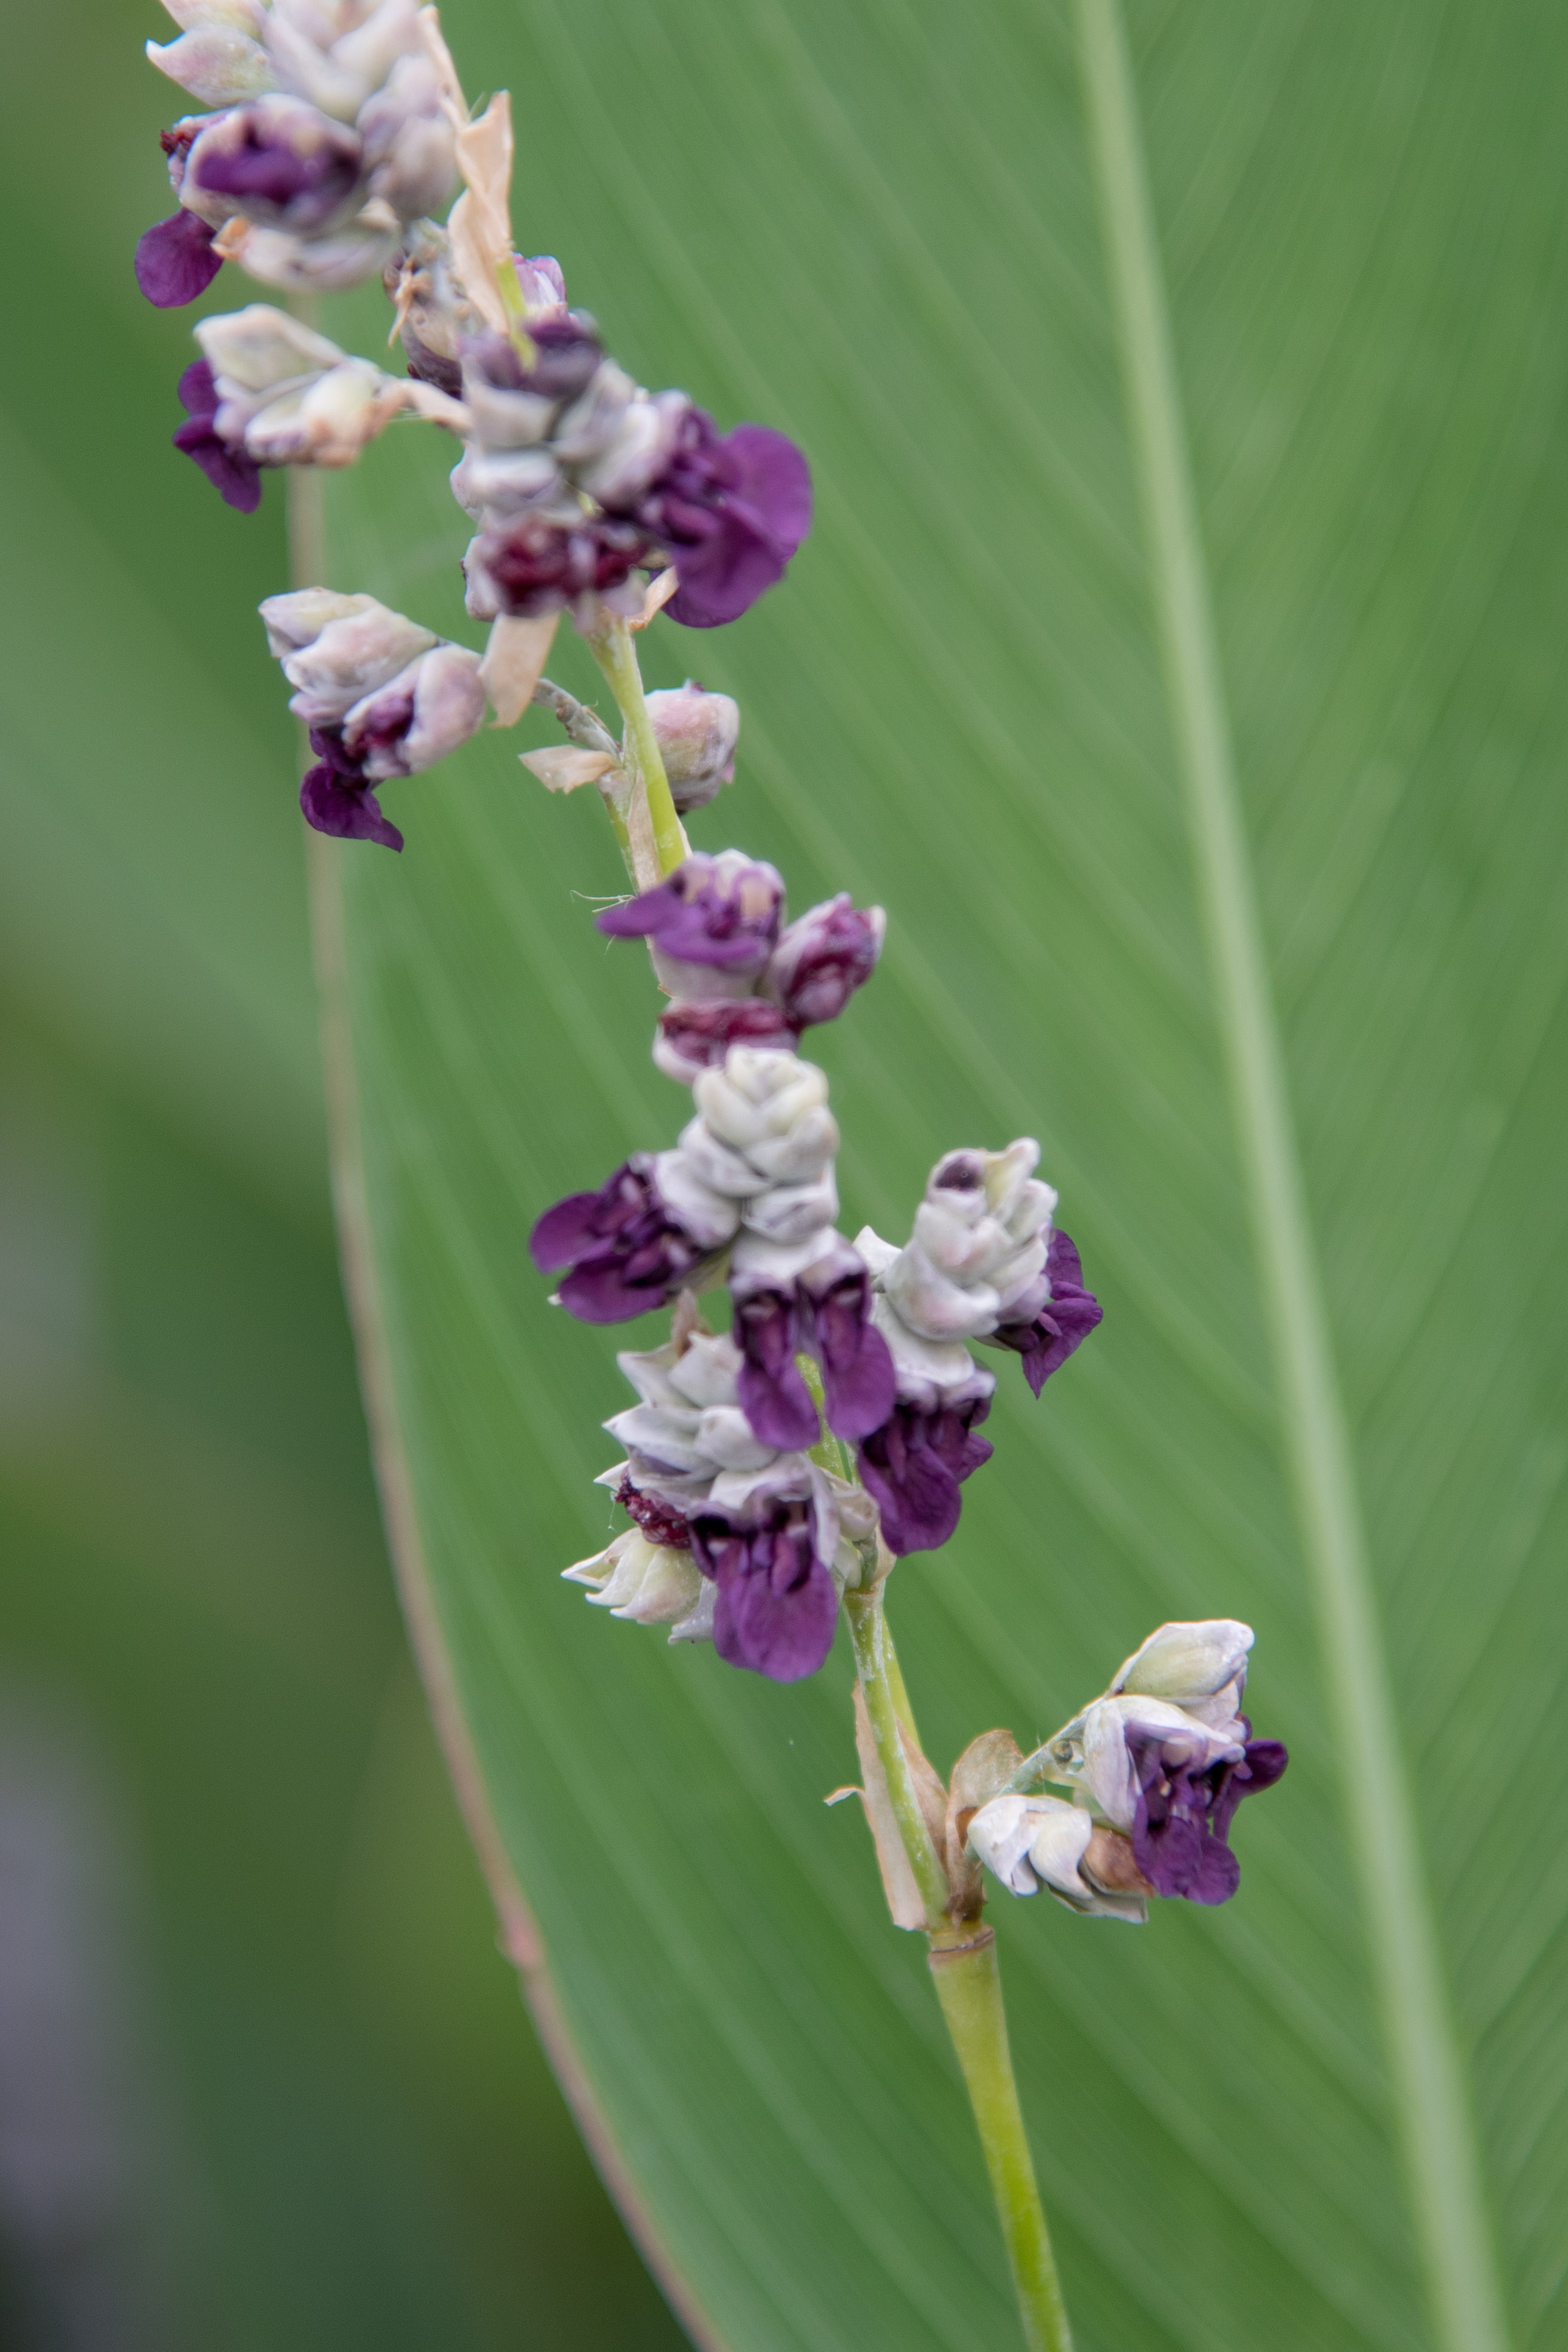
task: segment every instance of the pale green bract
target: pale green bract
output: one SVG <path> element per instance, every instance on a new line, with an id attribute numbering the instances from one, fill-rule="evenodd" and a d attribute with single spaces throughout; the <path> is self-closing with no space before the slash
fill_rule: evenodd
<path id="1" fill-rule="evenodd" d="M 1436 2344 L 1398 2160 L 1408 2084 L 1390 2085 L 1343 1812 L 1326 1673 L 1278 1422 L 1226 1021 L 1191 848 L 1126 403 L 1131 349 L 1096 196 L 1075 21 L 996 0 L 960 12 L 881 0 L 458 1 L 443 13 L 470 87 L 511 87 L 521 132 L 513 216 L 523 248 L 560 254 L 574 298 L 646 380 L 789 430 L 812 459 L 818 524 L 786 580 L 746 624 L 700 639 L 661 620 L 644 641 L 652 680 L 734 694 L 743 713 L 736 784 L 692 822 L 696 844 L 772 858 L 797 907 L 842 887 L 889 911 L 875 984 L 810 1045 L 829 1069 L 842 1126 L 846 1229 L 905 1230 L 927 1168 L 955 1141 L 1034 1134 L 1106 1314 L 1096 1341 L 1037 1404 L 1005 1381 L 988 1431 L 999 1458 L 965 1486 L 963 1525 L 941 1556 L 901 1565 L 895 1616 L 927 1746 L 940 1765 L 983 1727 L 1009 1723 L 1026 1748 L 1164 1618 L 1237 1617 L 1258 1632 L 1249 1696 L 1293 1765 L 1269 1806 L 1245 1810 L 1241 1896 L 1221 1912 L 1157 1906 L 1135 1936 L 1047 1905 L 993 1905 L 1013 2041 L 1075 2327 L 1090 2352 Z M 1565 2273 L 1564 1908 L 1553 1811 L 1562 1432 L 1559 1005 L 1568 798 L 1562 781 L 1564 494 L 1552 447 L 1568 359 L 1559 230 L 1559 120 L 1568 45 L 1520 11 L 1134 11 L 1130 28 L 1244 832 L 1394 1704 L 1434 1891 L 1435 1944 L 1395 1889 L 1384 1927 L 1436 1962 L 1456 2016 L 1513 2344 L 1558 2339 Z M 558 1572 L 605 1539 L 600 1423 L 620 1402 L 611 1352 L 545 1303 L 526 1230 L 543 1207 L 669 1126 L 678 1099 L 646 1059 L 650 995 L 637 953 L 604 954 L 584 898 L 616 892 L 618 862 L 587 796 L 547 798 L 503 736 L 391 789 L 398 858 L 329 846 L 341 879 L 370 1254 L 406 1471 L 406 1499 L 505 1852 L 534 1909 L 582 2077 L 605 2124 L 647 2240 L 711 2339 L 736 2352 L 981 2352 L 1015 2329 L 979 2159 L 918 1950 L 890 1930 L 857 1810 L 819 1801 L 854 1772 L 842 1649 L 815 1682 L 784 1690 L 587 1609 Z M 385 440 L 329 490 L 330 577 L 461 635 L 442 450 Z M 1464 2202 L 1465 2119 L 1430 2156 Z M 371 348 L 353 302 L 328 320 L 347 347 Z"/>

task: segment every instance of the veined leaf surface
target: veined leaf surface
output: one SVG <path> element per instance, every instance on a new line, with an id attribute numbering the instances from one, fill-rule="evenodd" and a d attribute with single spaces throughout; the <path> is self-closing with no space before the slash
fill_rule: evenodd
<path id="1" fill-rule="evenodd" d="M 1240 1898 L 1216 1914 L 1163 1906 L 1137 1936 L 1040 1904 L 997 1916 L 1026 2105 L 1083 2343 L 1413 2348 L 1435 2341 L 1398 2160 L 1406 2096 L 1390 2079 L 1331 1729 L 1139 492 L 1127 352 L 1096 199 L 1095 141 L 1071 13 L 1007 0 L 454 0 L 444 20 L 470 91 L 509 85 L 521 129 L 514 218 L 527 250 L 554 250 L 614 348 L 648 383 L 785 427 L 816 472 L 818 524 L 786 583 L 735 628 L 697 639 L 661 620 L 646 640 L 650 683 L 697 671 L 745 714 L 739 783 L 692 825 L 702 846 L 739 842 L 787 875 L 795 908 L 846 887 L 889 909 L 889 948 L 877 981 L 833 1032 L 816 1032 L 844 1131 L 845 1222 L 902 1236 L 927 1167 L 952 1144 L 1037 1133 L 1107 1321 L 1037 1406 L 1007 1381 L 947 1551 L 900 1569 L 890 1602 L 931 1752 L 1001 1721 L 1026 1741 L 1100 1688 L 1119 1659 L 1163 1618 L 1244 1617 L 1258 1631 L 1252 1692 L 1258 1727 L 1290 1742 L 1280 1793 L 1242 1815 Z M 1557 441 L 1568 364 L 1556 125 L 1568 41 L 1525 9 L 1136 7 L 1130 48 L 1191 475 L 1337 1405 L 1350 1435 L 1395 1738 L 1415 1791 L 1439 1967 L 1468 2082 L 1491 2229 L 1520 2347 L 1562 2329 L 1566 1877 L 1532 1793 L 1544 1784 L 1564 1636 L 1561 1333 L 1567 1271 L 1557 1164 L 1568 835 L 1560 740 L 1566 491 Z M 850 1773 L 849 1664 L 777 1690 L 587 1611 L 555 1574 L 607 1525 L 598 1423 L 626 1401 L 607 1337 L 566 1323 L 530 1269 L 526 1234 L 557 1195 L 661 1146 L 686 1115 L 647 1059 L 653 998 L 636 951 L 605 952 L 588 904 L 620 886 L 609 832 L 587 795 L 551 802 L 492 733 L 435 775 L 387 794 L 410 843 L 326 852 L 328 931 L 341 887 L 365 1232 L 409 1516 L 506 1857 L 537 1915 L 565 2040 L 688 2315 L 731 2352 L 898 2344 L 915 2352 L 1008 2342 L 1013 2323 L 977 2154 L 915 1941 L 888 1927 L 861 1823 L 819 1800 Z M 461 635 L 448 451 L 390 436 L 328 502 L 332 584 L 367 589 Z M 363 349 L 376 305 L 342 304 L 336 323 Z"/>

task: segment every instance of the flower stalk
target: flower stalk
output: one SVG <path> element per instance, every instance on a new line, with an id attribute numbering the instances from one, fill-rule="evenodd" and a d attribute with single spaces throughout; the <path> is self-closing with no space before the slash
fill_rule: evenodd
<path id="1" fill-rule="evenodd" d="M 643 686 L 635 640 L 626 620 L 606 611 L 603 625 L 588 635 L 587 643 L 622 712 L 626 729 L 625 756 L 634 769 L 634 797 L 639 790 L 646 804 L 652 845 L 653 871 L 633 875 L 640 887 L 646 887 L 672 873 L 689 856 L 689 846 L 675 805 Z M 637 847 L 637 827 L 629 825 L 629 839 L 635 851 Z"/>
<path id="2" fill-rule="evenodd" d="M 1016 2290 L 1023 2332 L 1031 2352 L 1070 2352 L 1071 2335 L 1026 2132 L 1011 2058 L 994 1930 L 971 1914 L 954 1918 L 955 1895 L 915 1788 L 907 1749 L 917 1747 L 909 1701 L 887 1619 L 881 1581 L 869 1592 L 847 1592 L 844 1601 L 854 1644 L 858 1681 L 898 1829 L 924 1907 L 930 1962 L 942 2008 L 973 2113 Z"/>

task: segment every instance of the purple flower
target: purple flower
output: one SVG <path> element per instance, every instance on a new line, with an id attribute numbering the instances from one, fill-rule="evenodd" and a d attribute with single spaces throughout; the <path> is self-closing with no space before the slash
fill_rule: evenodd
<path id="1" fill-rule="evenodd" d="M 1241 1762 L 1220 1761 L 1199 1770 L 1192 1744 L 1183 1734 L 1130 1721 L 1124 1738 L 1138 1786 L 1131 1842 L 1138 1867 L 1158 1894 L 1213 1906 L 1228 1900 L 1237 1889 L 1240 1864 L 1227 1843 L 1230 1824 L 1241 1799 L 1272 1786 L 1285 1771 L 1289 1754 L 1280 1741 L 1251 1739 L 1249 1722 L 1240 1718 L 1247 1736 Z"/>
<path id="2" fill-rule="evenodd" d="M 530 1250 L 541 1273 L 567 1269 L 558 1289 L 562 1305 L 581 1319 L 592 1323 L 616 1323 L 663 1306 L 727 1233 L 693 1230 L 661 1194 L 655 1155 L 637 1153 L 596 1192 L 575 1194 L 557 1203 L 539 1219 L 531 1234 Z"/>
<path id="3" fill-rule="evenodd" d="M 838 1017 L 851 994 L 868 978 L 879 959 L 887 924 L 882 908 L 857 909 L 847 892 L 809 910 L 784 931 L 767 971 L 763 987 L 796 1031 Z"/>
<path id="4" fill-rule="evenodd" d="M 300 807 L 308 824 L 318 832 L 335 837 L 369 840 L 400 852 L 404 845 L 404 835 L 382 813 L 372 783 L 359 760 L 345 749 L 342 726 L 311 727 L 309 740 L 319 760 L 301 781 Z"/>
<path id="5" fill-rule="evenodd" d="M 679 587 L 667 608 L 673 618 L 688 626 L 709 627 L 734 621 L 776 582 L 809 530 L 812 515 L 811 477 L 805 456 L 786 436 L 763 425 L 742 425 L 721 437 L 705 411 L 689 408 L 663 470 L 627 511 L 669 551 L 679 571 Z"/>
<path id="6" fill-rule="evenodd" d="M 633 571 L 648 562 L 651 551 L 645 536 L 630 524 L 598 516 L 568 521 L 526 513 L 506 526 L 481 534 L 470 547 L 468 561 L 492 590 L 498 609 L 513 617 L 542 617 L 586 593 L 606 594 L 624 586 Z"/>
<path id="7" fill-rule="evenodd" d="M 1101 1320 L 1103 1311 L 1096 1297 L 1083 1286 L 1080 1255 L 1068 1235 L 1056 1227 L 1049 1240 L 1044 1281 L 1037 1286 L 1042 1293 L 1048 1285 L 1048 1296 L 1027 1318 L 997 1328 L 994 1343 L 1020 1353 L 1031 1391 L 1037 1398 L 1046 1380 L 1060 1367 Z"/>
<path id="8" fill-rule="evenodd" d="M 222 259 L 213 249 L 215 230 L 194 212 L 181 207 L 174 215 L 148 229 L 138 241 L 133 262 L 137 284 L 143 297 L 157 307 L 177 307 L 189 303 L 204 292 L 222 267 Z"/>
<path id="9" fill-rule="evenodd" d="M 736 1275 L 731 1279 L 734 1336 L 744 1358 L 738 1378 L 738 1399 L 754 1434 L 763 1443 L 785 1452 L 803 1451 L 816 1444 L 821 1433 L 818 1411 L 795 1360 L 809 1342 L 809 1310 L 799 1297 L 796 1282 Z"/>
<path id="10" fill-rule="evenodd" d="M 702 1069 L 722 1066 L 731 1044 L 778 1050 L 794 1050 L 798 1037 L 778 1007 L 758 997 L 697 1002 L 676 1000 L 659 1017 L 654 1050 L 655 1062 L 661 1070 L 682 1084 L 690 1085 Z"/>
<path id="11" fill-rule="evenodd" d="M 355 132 L 305 103 L 285 97 L 269 97 L 247 107 L 231 110 L 201 132 L 191 150 L 185 170 L 185 190 L 228 200 L 250 220 L 305 235 L 320 231 L 355 197 L 362 173 L 363 145 Z"/>
<path id="12" fill-rule="evenodd" d="M 595 919 L 600 931 L 610 937 L 648 936 L 660 960 L 661 974 L 677 995 L 696 1000 L 744 997 L 769 961 L 778 936 L 784 900 L 783 880 L 772 865 L 749 859 L 740 851 L 727 851 L 715 857 L 698 853 L 687 858 L 664 882 L 621 905 L 605 909 Z"/>
<path id="13" fill-rule="evenodd" d="M 861 1444 L 858 1459 L 862 1480 L 879 1505 L 883 1536 L 896 1556 L 941 1548 L 955 1531 L 961 1513 L 960 1484 L 992 1456 L 993 1447 L 973 1432 L 990 1412 L 990 1388 L 981 1393 L 932 1406 L 900 1400 L 886 1423 Z"/>
<path id="14" fill-rule="evenodd" d="M 821 1366 L 826 1422 L 836 1435 L 850 1443 L 866 1439 L 883 1427 L 896 1405 L 897 1379 L 892 1356 L 885 1337 L 869 1319 L 870 1286 L 868 1271 L 856 1249 L 842 1243 L 806 1268 L 798 1284 L 808 1316 L 807 1347 Z"/>
<path id="15" fill-rule="evenodd" d="M 219 402 L 210 364 L 204 360 L 191 363 L 180 376 L 177 394 L 190 415 L 173 435 L 173 445 L 194 460 L 230 506 L 243 512 L 254 512 L 261 499 L 261 467 L 241 445 L 236 446 L 224 439 L 215 428 Z"/>
<path id="16" fill-rule="evenodd" d="M 814 1499 L 788 1500 L 764 1494 L 744 1510 L 731 1513 L 706 1505 L 699 1507 L 690 1521 L 690 1547 L 700 1570 L 718 1585 L 714 1623 L 714 1644 L 724 1660 L 780 1682 L 795 1682 L 818 1670 L 831 1649 L 837 1613 L 837 1596 L 827 1562 L 820 1555 L 821 1532 Z"/>

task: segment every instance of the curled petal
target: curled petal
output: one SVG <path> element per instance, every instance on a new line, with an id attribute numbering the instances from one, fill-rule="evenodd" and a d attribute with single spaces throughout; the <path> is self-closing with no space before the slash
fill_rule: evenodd
<path id="1" fill-rule="evenodd" d="M 222 266 L 222 257 L 214 251 L 214 230 L 194 212 L 183 207 L 173 215 L 145 231 L 137 243 L 133 267 L 139 289 L 155 307 L 180 307 L 198 298 L 213 281 Z"/>

